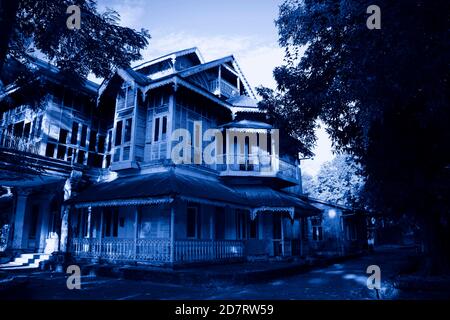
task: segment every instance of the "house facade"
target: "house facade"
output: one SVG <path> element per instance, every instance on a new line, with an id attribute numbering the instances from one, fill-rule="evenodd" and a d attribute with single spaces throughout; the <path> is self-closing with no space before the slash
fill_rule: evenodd
<path id="1" fill-rule="evenodd" d="M 195 47 L 166 55 L 129 69 L 119 69 L 99 86 L 88 81 L 74 85 L 62 80 L 56 68 L 37 60 L 35 64 L 44 84 L 45 98 L 40 106 L 32 108 L 21 100 L 23 92 L 11 82 L 5 89 L 8 104 L 0 114 L 0 138 L 2 171 L 0 181 L 4 190 L 0 195 L 3 251 L 39 253 L 48 254 L 58 252 L 77 260 L 117 263 L 137 263 L 166 266 L 286 257 L 306 257 L 315 249 L 312 221 L 323 215 L 323 210 L 302 197 L 300 168 L 298 156 L 280 148 L 280 128 L 275 128 L 258 108 L 255 96 L 233 55 L 206 63 Z"/>

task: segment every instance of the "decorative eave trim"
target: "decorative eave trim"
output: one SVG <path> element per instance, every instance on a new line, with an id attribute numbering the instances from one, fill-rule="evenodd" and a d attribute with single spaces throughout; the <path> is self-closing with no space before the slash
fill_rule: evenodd
<path id="1" fill-rule="evenodd" d="M 197 73 L 202 72 L 220 65 L 222 65 L 228 62 L 232 62 L 235 58 L 232 56 L 227 56 L 222 58 L 205 63 L 195 66 L 179 71 L 179 75 L 183 77 L 188 77 Z"/>
<path id="2" fill-rule="evenodd" d="M 204 89 L 200 88 L 193 84 L 177 76 L 176 78 L 176 82 L 175 83 L 182 85 L 187 88 L 204 96 L 210 99 L 231 111 L 231 104 L 228 103 L 222 100 L 217 97 L 212 93 Z"/>
<path id="3" fill-rule="evenodd" d="M 226 127 L 228 128 L 223 128 L 223 130 L 233 132 L 253 133 L 259 133 L 266 134 L 271 132 L 269 131 L 273 129 L 267 129 L 257 128 L 259 129 L 253 128 L 248 128 L 230 127 Z"/>
<path id="4" fill-rule="evenodd" d="M 243 82 L 245 88 L 248 92 L 250 96 L 254 99 L 256 99 L 256 95 L 254 94 L 253 90 L 249 84 L 241 69 L 235 58 L 233 56 L 233 60 L 232 63 L 235 68 L 239 74 L 241 79 Z"/>
<path id="5" fill-rule="evenodd" d="M 154 198 L 132 199 L 122 199 L 105 201 L 91 202 L 75 203 L 73 206 L 78 209 L 78 208 L 97 207 L 106 207 L 127 206 L 146 205 L 150 205 L 169 204 L 173 202 L 173 198 L 169 197 L 163 197 L 161 198 Z"/>
<path id="6" fill-rule="evenodd" d="M 288 212 L 292 220 L 294 219 L 295 209 L 294 207 L 272 207 L 265 206 L 261 207 L 255 208 L 251 210 L 251 219 L 253 220 L 255 219 L 258 212 L 264 211 L 283 212 Z"/>
<path id="7" fill-rule="evenodd" d="M 213 94 L 209 92 L 204 89 L 198 87 L 183 79 L 176 75 L 173 75 L 167 79 L 162 80 L 148 85 L 142 88 L 143 95 L 147 94 L 148 91 L 165 85 L 173 83 L 175 87 L 181 85 L 187 88 L 212 100 L 216 103 L 230 110 L 232 106 L 228 103 L 220 99 Z"/>

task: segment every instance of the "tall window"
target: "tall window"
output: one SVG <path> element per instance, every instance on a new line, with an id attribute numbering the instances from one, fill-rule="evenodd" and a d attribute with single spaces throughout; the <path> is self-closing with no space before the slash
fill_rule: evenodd
<path id="1" fill-rule="evenodd" d="M 258 239 L 258 215 L 255 219 L 250 221 L 250 228 L 249 235 L 250 239 Z"/>
<path id="2" fill-rule="evenodd" d="M 216 207 L 215 216 L 215 239 L 221 240 L 225 239 L 225 212 L 223 207 Z"/>
<path id="3" fill-rule="evenodd" d="M 163 117 L 162 118 L 162 132 L 161 136 L 162 140 L 165 140 L 166 139 L 167 129 L 167 117 L 165 116 Z"/>
<path id="4" fill-rule="evenodd" d="M 236 233 L 237 239 L 246 239 L 247 237 L 247 219 L 248 215 L 246 211 L 242 210 L 236 210 Z"/>
<path id="5" fill-rule="evenodd" d="M 79 124 L 77 122 L 73 122 L 72 125 L 71 139 L 70 143 L 73 144 L 77 144 L 78 136 L 78 132 Z"/>
<path id="6" fill-rule="evenodd" d="M 119 219 L 119 213 L 117 208 L 105 208 L 104 211 L 104 217 L 103 236 L 106 237 L 117 237 L 118 235 Z"/>
<path id="7" fill-rule="evenodd" d="M 187 229 L 187 238 L 197 238 L 199 234 L 199 230 L 198 225 L 199 225 L 198 220 L 198 208 L 196 207 L 187 207 L 187 225 L 186 223 Z"/>
<path id="8" fill-rule="evenodd" d="M 115 142 L 115 146 L 118 146 L 122 144 L 122 129 L 123 123 L 122 121 L 118 121 L 116 124 L 116 129 Z"/>
<path id="9" fill-rule="evenodd" d="M 86 145 L 87 131 L 87 127 L 86 125 L 82 125 L 81 135 L 80 142 L 80 146 L 85 147 Z"/>
<path id="10" fill-rule="evenodd" d="M 117 106 L 117 110 L 121 110 L 129 107 L 133 107 L 134 106 L 135 98 L 135 90 L 130 86 L 124 86 L 120 92 L 119 93 Z"/>
<path id="11" fill-rule="evenodd" d="M 23 133 L 24 123 L 24 121 L 21 121 L 21 122 L 14 124 L 14 136 L 17 137 L 22 137 Z"/>
<path id="12" fill-rule="evenodd" d="M 89 145 L 89 151 L 95 151 L 96 147 L 97 139 L 97 133 L 98 132 L 91 130 L 90 134 Z"/>
<path id="13" fill-rule="evenodd" d="M 98 138 L 98 152 L 103 153 L 105 152 L 105 141 L 106 137 L 102 135 L 101 134 Z"/>
<path id="14" fill-rule="evenodd" d="M 155 142 L 159 140 L 159 129 L 160 123 L 160 119 L 159 117 L 155 119 L 154 136 L 154 140 Z"/>
<path id="15" fill-rule="evenodd" d="M 29 123 L 25 123 L 23 135 L 24 138 L 29 138 L 30 134 L 31 124 L 31 122 L 27 122 Z"/>
<path id="16" fill-rule="evenodd" d="M 160 117 L 155 117 L 154 121 L 155 125 L 154 126 L 154 142 L 162 141 L 166 140 L 167 136 L 167 116 L 158 116 Z"/>

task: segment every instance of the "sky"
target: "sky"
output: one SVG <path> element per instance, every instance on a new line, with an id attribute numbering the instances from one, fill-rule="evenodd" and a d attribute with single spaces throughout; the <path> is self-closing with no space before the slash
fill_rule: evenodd
<path id="1" fill-rule="evenodd" d="M 143 51 L 143 61 L 135 61 L 133 65 L 146 61 L 171 52 L 192 47 L 198 47 L 206 61 L 212 60 L 233 54 L 237 60 L 250 85 L 254 87 L 263 86 L 275 88 L 276 84 L 271 73 L 275 67 L 283 64 L 284 50 L 278 46 L 278 33 L 274 22 L 277 17 L 282 0 L 131 0 L 97 0 L 99 11 L 103 11 L 108 7 L 120 13 L 121 25 L 139 30 L 143 28 L 147 29 L 152 37 L 149 42 L 149 46 Z M 313 151 L 316 155 L 313 160 L 302 160 L 302 170 L 312 175 L 317 173 L 322 163 L 332 159 L 331 144 L 322 126 L 318 131 L 318 140 L 317 147 Z"/>

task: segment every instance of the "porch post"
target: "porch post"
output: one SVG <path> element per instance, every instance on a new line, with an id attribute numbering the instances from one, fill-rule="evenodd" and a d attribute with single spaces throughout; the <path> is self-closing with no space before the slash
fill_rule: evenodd
<path id="1" fill-rule="evenodd" d="M 174 204 L 171 204 L 171 212 L 170 239 L 170 261 L 172 265 L 174 263 L 175 245 L 174 227 L 175 223 L 175 215 Z"/>
<path id="2" fill-rule="evenodd" d="M 70 206 L 63 206 L 62 209 L 61 230 L 60 247 L 60 251 L 63 252 L 67 252 L 67 251 L 68 243 L 67 245 L 68 240 L 69 222 L 69 218 Z"/>
<path id="3" fill-rule="evenodd" d="M 137 247 L 138 231 L 139 213 L 139 208 L 140 207 L 136 206 L 135 211 L 134 228 L 134 257 L 135 261 L 137 257 Z"/>
<path id="4" fill-rule="evenodd" d="M 98 258 L 100 259 L 102 255 L 103 250 L 102 249 L 103 228 L 103 224 L 104 214 L 104 210 L 101 206 L 100 211 L 101 209 L 100 215 L 100 219 L 99 236 L 99 256 Z"/>
<path id="5" fill-rule="evenodd" d="M 284 222 L 282 214 L 280 215 L 281 223 L 281 236 L 282 252 L 282 256 L 285 256 L 285 251 L 284 234 Z"/>
<path id="6" fill-rule="evenodd" d="M 303 231 L 303 219 L 301 216 L 299 219 L 299 232 L 300 248 L 300 257 L 303 257 L 303 236 L 304 238 Z"/>
<path id="7" fill-rule="evenodd" d="M 92 212 L 92 208 L 90 205 L 88 208 L 88 218 L 87 216 L 88 221 L 86 222 L 88 222 L 87 229 L 87 238 L 91 238 L 91 228 Z"/>
<path id="8" fill-rule="evenodd" d="M 15 209 L 14 228 L 13 245 L 13 249 L 23 249 L 24 231 L 25 217 L 27 200 L 30 193 L 31 192 L 19 189 L 17 192 L 17 196 Z"/>
<path id="9" fill-rule="evenodd" d="M 215 258 L 214 245 L 215 233 L 214 224 L 214 213 L 212 212 L 210 212 L 209 222 L 210 226 L 210 240 L 211 238 L 209 250 L 210 252 L 210 257 L 213 261 L 216 257 Z"/>

